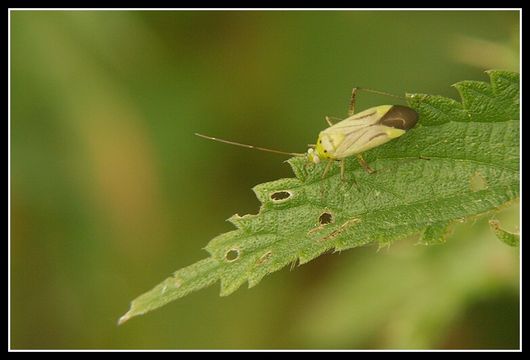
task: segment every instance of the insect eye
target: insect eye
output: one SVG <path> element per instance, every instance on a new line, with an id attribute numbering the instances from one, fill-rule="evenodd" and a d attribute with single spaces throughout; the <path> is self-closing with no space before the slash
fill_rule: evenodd
<path id="1" fill-rule="evenodd" d="M 320 145 L 322 142 L 322 140 L 319 140 Z"/>
<path id="2" fill-rule="evenodd" d="M 325 150 L 324 149 L 324 153 L 327 153 L 329 151 Z"/>

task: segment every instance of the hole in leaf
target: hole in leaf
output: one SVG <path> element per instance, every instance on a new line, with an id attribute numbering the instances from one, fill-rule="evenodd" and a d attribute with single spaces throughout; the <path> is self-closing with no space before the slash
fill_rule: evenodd
<path id="1" fill-rule="evenodd" d="M 321 225 L 325 225 L 331 223 L 333 220 L 332 214 L 328 212 L 325 212 L 321 214 L 319 218 L 319 222 Z"/>
<path id="2" fill-rule="evenodd" d="M 225 255 L 225 259 L 229 262 L 232 262 L 238 259 L 240 255 L 240 253 L 239 249 L 234 248 L 227 251 Z"/>
<path id="3" fill-rule="evenodd" d="M 278 191 L 271 194 L 270 197 L 273 201 L 279 201 L 288 199 L 292 195 L 291 192 L 287 191 Z"/>

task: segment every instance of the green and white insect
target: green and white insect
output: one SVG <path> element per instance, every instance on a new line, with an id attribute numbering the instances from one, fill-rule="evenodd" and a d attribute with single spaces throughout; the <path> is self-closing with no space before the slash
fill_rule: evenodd
<path id="1" fill-rule="evenodd" d="M 354 88 L 352 94 L 347 118 L 335 124 L 326 115 L 326 121 L 330 126 L 319 133 L 316 144 L 310 146 L 306 153 L 297 153 L 287 152 L 229 141 L 196 133 L 196 135 L 207 139 L 258 150 L 294 156 L 306 156 L 308 161 L 317 164 L 324 160 L 329 160 L 322 177 L 327 173 L 333 161 L 340 161 L 341 179 L 344 179 L 344 159 L 351 156 L 355 155 L 363 168 L 369 173 L 375 171 L 363 160 L 362 153 L 401 136 L 408 130 L 414 127 L 418 120 L 418 113 L 409 107 L 401 105 L 382 105 L 370 108 L 359 113 L 355 114 L 355 97 L 358 90 L 402 98 L 398 96 L 363 88 Z"/>

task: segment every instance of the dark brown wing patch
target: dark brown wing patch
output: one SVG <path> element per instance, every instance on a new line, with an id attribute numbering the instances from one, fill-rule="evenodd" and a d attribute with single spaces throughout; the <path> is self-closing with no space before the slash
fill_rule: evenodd
<path id="1" fill-rule="evenodd" d="M 418 120 L 418 113 L 412 109 L 408 107 L 399 105 L 393 105 L 391 109 L 379 120 L 379 124 L 386 126 L 404 130 L 408 130 L 415 126 Z"/>

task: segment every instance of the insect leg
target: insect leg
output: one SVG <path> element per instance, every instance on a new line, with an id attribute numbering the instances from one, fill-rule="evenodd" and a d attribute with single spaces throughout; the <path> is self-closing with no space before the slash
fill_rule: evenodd
<path id="1" fill-rule="evenodd" d="M 367 163 L 364 159 L 361 154 L 357 154 L 356 156 L 358 161 L 365 171 L 370 174 L 374 172 L 374 171 Z"/>
<path id="2" fill-rule="evenodd" d="M 352 93 L 349 106 L 348 115 L 349 116 L 350 116 L 354 115 L 355 111 L 355 99 L 357 91 L 363 91 L 372 93 L 382 95 L 393 97 L 405 100 L 406 99 L 405 97 L 392 94 L 389 93 L 371 89 L 359 87 L 355 87 L 352 89 Z"/>
<path id="3" fill-rule="evenodd" d="M 331 159 L 329 159 L 324 171 L 322 174 L 322 177 L 323 179 L 329 170 L 332 164 L 333 160 Z"/>
<path id="4" fill-rule="evenodd" d="M 330 127 L 334 125 L 329 116 L 326 116 L 325 119 L 328 124 Z"/>
<path id="5" fill-rule="evenodd" d="M 340 161 L 340 168 L 341 180 L 344 180 L 345 164 L 345 160 L 343 159 L 341 160 Z"/>
<path id="6" fill-rule="evenodd" d="M 359 88 L 355 87 L 352 89 L 352 93 L 349 105 L 348 116 L 350 116 L 354 115 L 355 111 L 355 99 L 356 93 L 358 89 Z"/>

